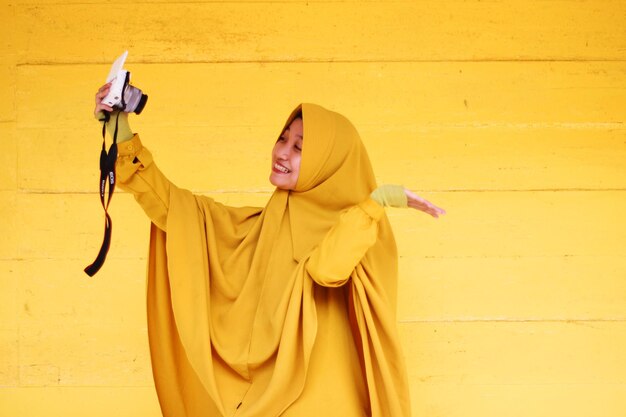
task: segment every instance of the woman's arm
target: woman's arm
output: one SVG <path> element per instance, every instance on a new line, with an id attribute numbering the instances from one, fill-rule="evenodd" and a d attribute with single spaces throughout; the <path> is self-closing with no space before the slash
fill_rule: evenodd
<path id="1" fill-rule="evenodd" d="M 169 207 L 170 188 L 174 185 L 166 178 L 154 163 L 150 151 L 142 146 L 139 136 L 135 134 L 131 140 L 118 144 L 118 155 L 116 167 L 117 180 L 122 189 L 132 193 L 137 201 L 154 224 L 165 232 Z"/>
<path id="2" fill-rule="evenodd" d="M 364 256 L 367 251 L 376 241 L 378 233 L 378 222 L 384 212 L 384 208 L 369 197 L 367 200 L 353 207 L 342 213 L 337 224 L 333 226 L 307 259 L 306 270 L 314 281 L 320 285 L 328 287 L 337 287 L 346 283 L 354 269 Z"/>
<path id="3" fill-rule="evenodd" d="M 422 211 L 436 218 L 446 213 L 446 211 L 412 192 L 402 186 L 396 185 L 381 185 L 371 193 L 371 197 L 381 205 L 387 207 L 407 208 L 408 207 Z"/>
<path id="4" fill-rule="evenodd" d="M 342 213 L 338 223 L 332 227 L 324 238 L 311 254 L 307 262 L 306 269 L 314 281 L 320 285 L 330 287 L 337 287 L 346 283 L 354 269 L 362 259 L 367 251 L 376 241 L 378 233 L 378 223 L 384 212 L 384 207 L 413 208 L 424 212 L 436 218 L 445 213 L 445 211 L 401 186 L 395 185 L 383 185 L 373 191 L 370 198 Z"/>
<path id="5" fill-rule="evenodd" d="M 170 187 L 174 185 L 163 175 L 153 162 L 151 153 L 142 145 L 138 135 L 133 134 L 128 122 L 128 114 L 112 108 L 102 103 L 101 100 L 108 94 L 111 84 L 107 83 L 100 88 L 95 96 L 95 103 L 94 116 L 103 124 L 104 111 L 111 112 L 106 127 L 109 134 L 113 136 L 116 125 L 118 129 L 117 135 L 118 153 L 116 165 L 116 179 L 119 187 L 132 193 L 153 223 L 165 232 L 169 205 L 169 197 Z"/>

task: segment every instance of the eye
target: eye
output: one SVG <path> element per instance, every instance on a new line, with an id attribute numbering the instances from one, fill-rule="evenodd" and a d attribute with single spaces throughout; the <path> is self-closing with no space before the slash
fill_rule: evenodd
<path id="1" fill-rule="evenodd" d="M 296 145 L 294 146 L 297 151 L 301 152 L 302 150 L 302 149 L 301 145 Z"/>

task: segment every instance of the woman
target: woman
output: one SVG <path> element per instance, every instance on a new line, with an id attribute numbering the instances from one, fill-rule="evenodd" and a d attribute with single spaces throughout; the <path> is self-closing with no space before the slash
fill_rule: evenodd
<path id="1" fill-rule="evenodd" d="M 302 104 L 290 115 L 273 149 L 270 181 L 277 187 L 265 208 L 230 208 L 206 197 L 194 195 L 171 184 L 154 165 L 151 154 L 131 132 L 124 114 L 120 117 L 122 127 L 117 170 L 119 185 L 133 193 L 152 221 L 148 275 L 148 326 L 153 372 L 163 416 L 410 416 L 406 373 L 396 328 L 395 314 L 396 302 L 397 256 L 394 238 L 382 205 L 410 206 L 437 217 L 446 212 L 399 186 L 377 189 L 367 154 L 353 125 L 341 115 L 312 104 Z M 114 110 L 99 103 L 108 92 L 107 84 L 97 92 L 95 113 Z"/>

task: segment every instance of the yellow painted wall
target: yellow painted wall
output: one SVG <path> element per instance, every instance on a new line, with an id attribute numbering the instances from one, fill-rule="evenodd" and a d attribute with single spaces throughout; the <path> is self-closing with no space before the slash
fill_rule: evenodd
<path id="1" fill-rule="evenodd" d="M 270 147 L 291 108 L 301 101 L 316 102 L 347 115 L 362 133 L 380 182 L 401 182 L 449 211 L 441 220 L 401 210 L 390 210 L 400 250 L 399 325 L 408 362 L 414 417 L 624 417 L 626 413 L 626 4 L 623 0 L 515 1 L 250 1 L 124 2 L 20 0 L 0 4 L 0 417 L 82 416 L 159 416 L 159 410 L 151 379 L 143 292 L 148 221 L 129 195 L 120 192 L 113 200 L 114 238 L 106 265 L 94 279 L 81 271 L 95 257 L 102 237 L 102 215 L 97 195 L 99 128 L 91 118 L 94 93 L 106 75 L 111 61 L 127 48 L 134 82 L 151 96 L 145 112 L 130 121 L 154 153 L 162 170 L 176 183 L 230 204 L 264 204 L 271 189 L 267 181 Z"/>

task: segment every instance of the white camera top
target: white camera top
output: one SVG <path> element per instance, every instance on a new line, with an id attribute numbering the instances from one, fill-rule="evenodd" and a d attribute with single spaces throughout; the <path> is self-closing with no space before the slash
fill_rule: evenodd
<path id="1" fill-rule="evenodd" d="M 127 71 L 122 68 L 128 55 L 128 51 L 125 51 L 122 55 L 115 60 L 107 77 L 106 81 L 107 83 L 112 82 L 108 95 L 100 102 L 112 107 L 120 102 L 122 95 L 125 83 Z"/>
<path id="2" fill-rule="evenodd" d="M 102 99 L 101 103 L 118 109 L 124 112 L 140 114 L 145 106 L 148 96 L 135 86 L 130 85 L 130 72 L 122 69 L 129 51 L 125 51 L 113 64 L 107 78 L 107 83 L 111 82 L 111 86 L 108 95 Z"/>

